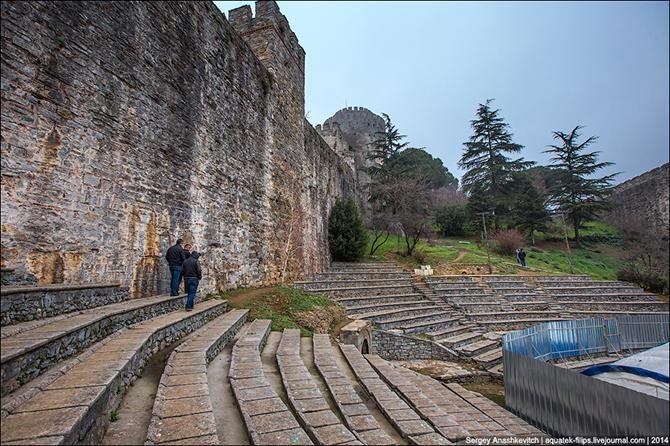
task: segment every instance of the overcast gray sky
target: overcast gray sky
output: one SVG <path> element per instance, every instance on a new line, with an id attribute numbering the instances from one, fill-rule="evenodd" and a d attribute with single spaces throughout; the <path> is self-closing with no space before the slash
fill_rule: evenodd
<path id="1" fill-rule="evenodd" d="M 317 125 L 346 105 L 364 106 L 379 114 L 388 113 L 412 146 L 425 147 L 459 177 L 464 173 L 456 167 L 463 149 L 462 143 L 471 135 L 470 123 L 478 104 L 492 97 L 515 136 L 514 141 L 525 146 L 522 157 L 547 164 L 546 145 L 552 143 L 551 131 L 568 131 L 578 124 L 584 126 L 584 136 L 598 135 L 600 139 L 592 148 L 601 151 L 601 160 L 617 163 L 604 173 L 623 171 L 617 181 L 628 179 L 668 161 L 669 141 L 669 2 L 366 2 L 278 2 L 306 52 L 306 108 L 310 122 Z M 218 1 L 217 6 L 224 12 L 251 1 Z"/>

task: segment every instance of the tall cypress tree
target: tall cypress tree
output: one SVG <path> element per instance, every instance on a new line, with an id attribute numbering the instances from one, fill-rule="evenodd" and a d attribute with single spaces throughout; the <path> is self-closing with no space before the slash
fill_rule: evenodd
<path id="1" fill-rule="evenodd" d="M 470 122 L 474 132 L 469 141 L 464 143 L 465 148 L 458 165 L 466 171 L 462 179 L 462 189 L 471 196 L 470 207 L 473 212 L 495 211 L 496 216 L 492 220 L 493 228 L 497 226 L 498 216 L 509 214 L 506 199 L 510 192 L 514 173 L 532 166 L 535 163 L 526 161 L 522 158 L 512 159 L 507 154 L 519 153 L 524 146 L 513 142 L 512 135 L 508 130 L 509 126 L 499 114 L 500 109 L 492 110 L 490 106 L 492 99 L 488 99 L 485 104 L 479 104 L 475 119 Z"/>
<path id="2" fill-rule="evenodd" d="M 557 168 L 558 175 L 555 182 L 549 189 L 551 202 L 560 207 L 568 216 L 573 225 L 576 245 L 580 246 L 579 230 L 582 222 L 586 219 L 595 217 L 600 212 L 609 208 L 607 198 L 611 190 L 611 183 L 618 172 L 613 174 L 597 178 L 592 178 L 593 174 L 603 168 L 614 164 L 610 162 L 597 162 L 599 151 L 583 153 L 585 149 L 597 141 L 597 137 L 592 136 L 579 144 L 581 126 L 576 126 L 571 132 L 565 133 L 558 131 L 553 132 L 553 138 L 559 141 L 560 145 L 549 145 L 550 149 L 544 152 L 555 155 L 551 158 L 552 166 Z"/>

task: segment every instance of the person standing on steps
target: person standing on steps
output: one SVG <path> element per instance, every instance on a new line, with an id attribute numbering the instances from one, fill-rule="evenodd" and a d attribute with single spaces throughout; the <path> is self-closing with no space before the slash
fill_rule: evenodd
<path id="1" fill-rule="evenodd" d="M 518 258 L 521 264 L 522 268 L 524 268 L 526 267 L 526 263 L 525 261 L 526 257 L 526 253 L 524 252 L 523 248 L 520 248 L 518 254 Z"/>
<path id="2" fill-rule="evenodd" d="M 198 258 L 201 255 L 196 251 L 192 251 L 190 257 L 184 261 L 182 272 L 183 273 L 187 292 L 186 310 L 189 311 L 193 310 L 196 292 L 199 282 L 202 278 L 202 273 Z"/>
<path id="3" fill-rule="evenodd" d="M 520 253 L 521 248 L 517 248 L 515 252 L 515 259 L 517 264 L 521 263 L 520 260 L 519 255 L 519 251 Z"/>
<path id="4" fill-rule="evenodd" d="M 192 245 L 188 243 L 185 243 L 183 248 L 184 250 L 185 255 L 185 259 L 188 259 L 191 255 Z M 180 283 L 184 283 L 183 284 L 184 293 L 187 293 L 187 287 L 185 279 L 183 274 L 182 273 Z"/>
<path id="5" fill-rule="evenodd" d="M 170 294 L 172 296 L 177 296 L 179 285 L 181 281 L 182 267 L 183 262 L 187 259 L 184 250 L 181 245 L 183 241 L 182 239 L 177 239 L 176 243 L 168 249 L 165 257 L 169 265 L 171 281 Z"/>

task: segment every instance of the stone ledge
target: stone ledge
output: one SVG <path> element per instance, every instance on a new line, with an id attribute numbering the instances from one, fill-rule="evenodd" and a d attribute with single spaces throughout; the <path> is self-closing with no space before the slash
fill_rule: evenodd
<path id="1" fill-rule="evenodd" d="M 6 326 L 28 321 L 41 319 L 116 303 L 127 300 L 129 296 L 127 287 L 121 287 L 117 284 L 96 284 L 89 286 L 84 285 L 37 287 L 4 288 L 0 300 L 0 325 Z"/>
<path id="2" fill-rule="evenodd" d="M 85 311 L 71 318 L 56 321 L 52 326 L 47 324 L 13 336 L 3 338 L 1 352 L 1 383 L 3 396 L 13 390 L 38 376 L 55 363 L 73 355 L 123 327 L 181 308 L 184 296 L 165 296 L 161 298 L 149 298 L 133 300 Z"/>
<path id="3" fill-rule="evenodd" d="M 30 399 L 14 408 L 10 414 L 3 419 L 2 444 L 18 441 L 27 443 L 39 441 L 44 437 L 62 436 L 58 444 L 95 444 L 100 442 L 109 423 L 110 413 L 118 407 L 127 388 L 141 371 L 145 363 L 154 353 L 200 327 L 209 320 L 224 312 L 227 306 L 224 301 L 211 301 L 200 304 L 193 313 L 182 312 L 167 314 L 130 328 L 116 338 L 79 363 L 62 376 L 53 381 Z M 51 401 L 48 394 L 63 389 L 91 388 L 86 386 L 99 381 L 100 373 L 91 373 L 89 368 L 97 362 L 94 358 L 114 353 L 125 362 L 118 370 L 109 370 L 103 373 L 105 382 L 104 389 L 82 400 L 77 400 L 75 408 L 73 401 L 57 400 Z M 52 408 L 55 401 L 60 408 Z M 22 410 L 30 402 L 29 410 Z M 81 378 L 72 379 L 75 375 Z"/>
<path id="4" fill-rule="evenodd" d="M 68 285 L 56 284 L 46 285 L 28 286 L 6 287 L 0 287 L 0 296 L 4 296 L 12 294 L 23 293 L 49 292 L 54 291 L 63 291 L 87 289 L 107 288 L 114 287 L 118 288 L 121 287 L 120 283 L 92 283 L 90 284 L 78 284 Z"/>
<path id="5" fill-rule="evenodd" d="M 215 444 L 221 444 L 217 435 L 209 391 L 206 371 L 193 374 L 178 374 L 185 365 L 209 363 L 234 337 L 247 320 L 248 310 L 233 310 L 206 325 L 194 333 L 171 354 L 160 381 L 145 444 L 156 444 L 169 441 L 183 441 L 194 436 L 201 437 L 205 436 Z M 180 425 L 183 419 L 197 414 L 198 426 L 197 432 Z M 167 399 L 168 396 L 178 396 L 173 399 Z M 192 390 L 187 387 L 199 385 Z M 179 396 L 175 391 L 182 391 Z M 176 421 L 173 417 L 180 417 Z"/>

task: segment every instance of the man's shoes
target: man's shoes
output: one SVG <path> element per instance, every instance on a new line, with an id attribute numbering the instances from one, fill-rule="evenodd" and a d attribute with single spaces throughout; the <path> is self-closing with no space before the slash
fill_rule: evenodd
<path id="1" fill-rule="evenodd" d="M 192 311 L 194 309 L 192 308 L 187 308 L 184 310 L 188 311 Z"/>
<path id="2" fill-rule="evenodd" d="M 172 294 L 171 292 L 170 296 L 175 297 L 173 296 L 177 296 L 180 294 Z"/>

